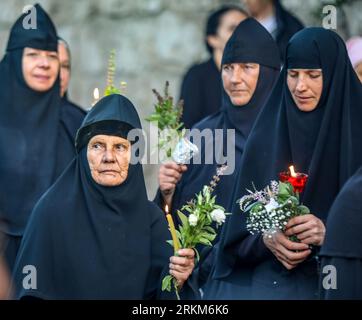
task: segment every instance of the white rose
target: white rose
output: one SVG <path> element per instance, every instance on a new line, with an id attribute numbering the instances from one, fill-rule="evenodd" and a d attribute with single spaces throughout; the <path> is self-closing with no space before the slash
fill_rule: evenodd
<path id="1" fill-rule="evenodd" d="M 190 226 L 196 226 L 198 219 L 198 217 L 194 214 L 190 214 L 188 218 Z"/>
<path id="2" fill-rule="evenodd" d="M 216 223 L 220 225 L 221 224 L 225 222 L 226 216 L 223 210 L 219 209 L 215 209 L 211 212 L 210 216 L 211 215 L 212 220 L 216 222 Z"/>
<path id="3" fill-rule="evenodd" d="M 271 198 L 268 204 L 265 205 L 265 208 L 268 213 L 269 213 L 273 210 L 279 207 L 279 205 L 277 201 L 276 202 L 274 198 Z"/>

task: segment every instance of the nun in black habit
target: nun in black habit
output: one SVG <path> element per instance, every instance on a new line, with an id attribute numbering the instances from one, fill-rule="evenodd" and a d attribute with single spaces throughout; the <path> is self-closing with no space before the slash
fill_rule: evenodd
<path id="1" fill-rule="evenodd" d="M 224 5 L 212 12 L 208 18 L 206 23 L 205 42 L 207 49 L 210 54 L 210 58 L 206 61 L 192 66 L 183 77 L 180 94 L 180 99 L 184 100 L 184 105 L 182 117 L 182 121 L 185 127 L 189 129 L 204 118 L 220 110 L 220 103 L 222 96 L 222 85 L 220 75 L 220 67 L 223 49 L 228 39 L 238 24 L 248 16 L 246 12 L 237 6 L 229 5 Z"/>
<path id="2" fill-rule="evenodd" d="M 324 240 L 325 222 L 332 203 L 344 184 L 362 164 L 362 128 L 360 124 L 362 120 L 362 88 L 349 61 L 345 45 L 340 37 L 334 32 L 320 28 L 308 28 L 297 33 L 289 42 L 286 54 L 286 64 L 268 102 L 262 110 L 248 139 L 233 193 L 234 206 L 231 215 L 224 226 L 217 255 L 217 262 L 213 278 L 231 282 L 239 288 L 231 295 L 224 298 L 237 299 L 314 299 L 318 297 L 318 262 L 314 255 Z M 280 171 L 286 171 L 292 163 L 298 171 L 310 175 L 305 189 L 300 200 L 311 209 L 312 214 L 295 218 L 289 222 L 285 234 L 279 232 L 271 239 L 257 235 L 252 235 L 247 231 L 245 217 L 236 201 L 246 194 L 246 188 L 250 189 L 253 182 L 257 190 L 263 189 L 272 180 L 278 180 Z M 286 237 L 295 234 L 302 243 L 291 242 Z M 319 99 L 315 91 L 311 90 L 319 82 L 321 83 Z M 305 108 L 315 101 L 312 109 Z M 293 89 L 292 85 L 296 80 L 298 85 Z"/>
<path id="3" fill-rule="evenodd" d="M 131 102 L 121 95 L 110 95 L 100 100 L 87 115 L 77 135 L 76 141 L 77 155 L 58 180 L 42 197 L 34 208 L 20 248 L 14 272 L 18 298 L 33 297 L 43 299 L 147 299 L 163 297 L 160 291 L 162 278 L 169 269 L 169 259 L 172 255 L 172 247 L 165 241 L 171 238 L 163 212 L 153 202 L 148 201 L 141 164 L 135 161 L 139 150 L 133 150 L 132 141 L 127 140 L 128 133 L 133 129 L 140 130 L 141 126 L 137 112 Z M 178 257 L 171 257 L 170 271 L 182 284 L 192 271 L 194 252 L 190 249 L 181 249 Z M 37 285 L 30 288 L 23 286 L 24 275 L 21 270 L 28 265 L 35 266 L 37 273 Z M 185 299 L 193 290 L 187 290 L 186 283 L 181 293 Z"/>
<path id="4" fill-rule="evenodd" d="M 218 204 L 224 207 L 227 211 L 231 211 L 232 195 L 232 190 L 246 141 L 256 118 L 270 94 L 279 74 L 280 62 L 278 47 L 266 29 L 253 18 L 249 18 L 240 23 L 227 43 L 224 52 L 222 60 L 222 72 L 224 83 L 223 98 L 221 111 L 204 119 L 193 127 L 197 130 L 212 129 L 215 139 L 202 144 L 199 156 L 194 158 L 176 186 L 173 194 L 171 206 L 175 221 L 180 222 L 176 212 L 179 209 L 206 185 L 211 181 L 222 161 L 222 157 L 233 155 L 228 174 L 223 176 L 214 191 Z M 250 100 L 244 104 L 236 105 L 238 96 L 231 91 L 241 87 L 246 88 L 241 82 L 248 80 L 246 87 L 250 85 L 247 66 L 254 65 L 259 65 L 259 73 L 255 90 Z M 208 247 L 202 250 L 201 265 L 199 269 L 200 279 L 200 285 L 203 286 L 208 277 L 213 263 L 214 255 Z M 229 71 L 233 65 L 243 65 L 244 69 L 243 74 L 235 72 L 234 77 L 239 80 L 232 80 L 233 85 L 230 89 Z M 228 128 L 235 131 L 235 144 L 230 145 L 235 150 L 230 150 L 227 133 Z M 205 299 L 218 298 L 214 296 L 215 286 L 219 287 L 219 284 L 213 284 L 213 288 L 209 286 L 205 293 Z M 160 207 L 164 206 L 165 202 L 160 190 L 155 200 Z M 205 153 L 214 152 L 211 165 L 205 163 L 206 158 Z M 215 129 L 222 129 L 222 136 L 215 136 Z M 174 164 L 169 165 L 181 171 L 184 167 Z M 165 175 L 165 181 L 170 178 Z M 231 99 L 228 94 L 233 95 Z M 263 54 L 268 51 L 268 55 Z"/>
<path id="5" fill-rule="evenodd" d="M 245 81 L 248 65 L 254 65 L 259 66 L 259 73 L 256 77 L 257 84 L 248 103 L 240 105 L 233 104 L 227 92 L 223 88 L 223 97 L 221 110 L 198 123 L 192 129 L 200 130 L 209 129 L 213 131 L 213 141 L 201 141 L 203 145 L 199 146 L 200 154 L 192 159 L 181 179 L 177 184 L 172 199 L 171 207 L 173 214 L 190 200 L 207 184 L 211 181 L 221 163 L 227 154 L 233 155 L 232 151 L 236 151 L 230 165 L 229 174 L 222 177 L 214 192 L 217 197 L 217 203 L 228 209 L 231 193 L 224 191 L 233 188 L 236 169 L 240 165 L 240 161 L 247 138 L 255 120 L 271 92 L 279 74 L 280 66 L 280 61 L 276 44 L 268 32 L 254 18 L 248 18 L 239 24 L 226 45 L 222 60 L 222 69 L 229 69 L 232 64 L 243 65 L 245 69 L 243 75 L 235 72 L 234 76 L 239 79 L 230 81 L 226 70 L 223 72 L 229 93 L 235 96 L 235 104 L 239 101 L 236 93 L 230 93 L 237 88 L 244 87 L 241 83 Z M 235 131 L 235 145 L 230 146 L 236 150 L 227 150 L 227 133 L 229 129 Z M 160 190 L 154 200 L 162 209 L 165 204 L 165 200 Z M 209 152 L 213 152 L 210 165 L 206 163 Z M 222 136 L 214 134 L 216 129 L 222 129 Z M 174 162 L 172 166 L 181 170 L 183 166 L 178 166 Z M 230 90 L 230 82 L 234 83 Z M 178 219 L 176 214 L 173 219 Z M 268 55 L 262 54 L 268 51 Z"/>
<path id="6" fill-rule="evenodd" d="M 6 235 L 5 257 L 10 269 L 12 269 L 23 232 L 33 207 L 36 202 L 55 180 L 75 155 L 74 140 L 74 135 L 68 133 L 66 129 L 74 119 L 72 114 L 61 112 L 61 103 L 59 81 L 59 62 L 57 54 L 58 39 L 55 27 L 46 12 L 38 4 L 33 7 L 35 11 L 36 29 L 26 29 L 22 26 L 29 13 L 25 13 L 16 21 L 11 30 L 5 54 L 0 64 L 0 175 L 1 179 L 0 188 L 0 215 L 4 222 L 0 227 L 0 232 Z"/>
<path id="7" fill-rule="evenodd" d="M 355 299 L 362 300 L 362 197 L 362 166 L 347 182 L 336 199 L 329 213 L 327 221 L 325 241 L 320 251 L 321 263 L 320 286 L 320 297 L 323 299 L 346 299 L 350 300 Z"/>

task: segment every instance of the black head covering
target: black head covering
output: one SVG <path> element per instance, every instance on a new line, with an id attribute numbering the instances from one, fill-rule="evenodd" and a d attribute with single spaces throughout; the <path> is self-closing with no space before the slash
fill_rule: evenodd
<path id="1" fill-rule="evenodd" d="M 266 29 L 259 24 L 254 18 L 248 18 L 240 23 L 227 43 L 224 51 L 223 64 L 228 63 L 256 63 L 260 64 L 260 71 L 257 85 L 254 93 L 251 99 L 246 105 L 240 106 L 233 105 L 229 97 L 224 90 L 221 111 L 205 119 L 193 127 L 200 130 L 209 129 L 223 129 L 223 141 L 219 141 L 219 135 L 212 145 L 202 145 L 201 151 L 201 164 L 195 164 L 192 162 L 188 167 L 177 187 L 177 191 L 174 196 L 173 203 L 173 212 L 180 207 L 193 198 L 194 194 L 200 191 L 204 185 L 209 183 L 216 171 L 222 155 L 231 150 L 227 150 L 227 129 L 235 129 L 235 167 L 238 168 L 246 140 L 257 116 L 268 97 L 274 85 L 280 70 L 280 63 L 278 47 Z M 218 203 L 227 209 L 230 201 L 231 192 L 224 192 L 231 189 L 234 183 L 236 169 L 233 173 L 223 176 L 215 191 Z M 212 164 L 205 164 L 205 150 L 214 150 L 215 156 Z M 196 157 L 193 161 L 198 160 L 199 162 L 200 158 Z M 267 56 L 262 52 L 270 52 Z M 222 144 L 223 149 L 219 148 Z"/>
<path id="2" fill-rule="evenodd" d="M 58 140 L 59 135 L 60 109 L 59 79 L 57 79 L 53 87 L 45 92 L 38 92 L 29 88 L 24 79 L 22 71 L 22 54 L 25 46 L 44 50 L 57 50 L 57 37 L 54 25 L 46 13 L 39 5 L 35 5 L 36 10 L 37 30 L 24 29 L 22 25 L 23 15 L 19 18 L 11 30 L 6 53 L 0 65 L 0 174 L 4 183 L 0 183 L 0 210 L 8 226 L 8 235 L 21 235 L 34 204 L 55 179 L 56 171 L 60 171 L 56 167 L 66 153 L 61 147 L 66 143 L 71 144 L 71 141 Z"/>
<path id="3" fill-rule="evenodd" d="M 145 299 L 146 281 L 158 282 L 161 270 L 147 278 L 155 259 L 159 270 L 168 265 L 168 257 L 172 255 L 171 247 L 165 242 L 169 236 L 164 216 L 158 208 L 148 201 L 141 164 L 130 164 L 127 178 L 120 186 L 108 187 L 97 184 L 92 178 L 87 158 L 87 144 L 92 136 L 99 134 L 122 136 L 126 132 L 112 131 L 104 125 L 102 129 L 100 124 L 112 121 L 121 125 L 127 125 L 129 129 L 142 128 L 135 108 L 129 100 L 119 95 L 110 95 L 99 101 L 88 114 L 77 136 L 78 154 L 63 174 L 41 199 L 35 207 L 30 221 L 25 233 L 15 269 L 15 279 L 19 290 L 18 297 L 29 295 L 47 299 L 87 299 L 91 298 L 106 299 Z M 38 275 L 38 290 L 25 290 L 21 288 L 22 267 L 29 264 L 36 266 Z"/>
<path id="4" fill-rule="evenodd" d="M 360 124 L 362 120 L 362 88 L 349 61 L 345 46 L 341 38 L 334 32 L 320 28 L 308 28 L 297 33 L 290 41 L 287 48 L 287 62 L 267 103 L 260 114 L 247 142 L 233 194 L 233 213 L 228 220 L 223 231 L 216 269 L 216 277 L 225 278 L 231 275 L 236 266 L 237 257 L 242 249 L 244 253 L 256 251 L 251 242 L 259 243 L 260 236 L 251 236 L 245 226 L 245 216 L 240 211 L 239 205 L 235 203 L 254 182 L 256 189 L 264 188 L 271 180 L 278 180 L 279 172 L 287 170 L 292 163 L 299 172 L 305 172 L 310 176 L 301 200 L 311 209 L 311 212 L 320 218 L 325 219 L 333 201 L 343 185 L 362 163 L 362 128 Z M 292 98 L 287 86 L 286 80 L 288 68 L 317 68 L 323 69 L 323 92 L 317 107 L 313 112 L 303 112 L 298 109 Z M 247 267 L 252 273 L 254 266 L 251 257 L 248 265 L 244 265 L 244 275 L 248 277 Z"/>
<path id="5" fill-rule="evenodd" d="M 7 51 L 10 51 L 18 49 L 22 49 L 25 47 L 29 47 L 42 50 L 57 51 L 57 38 L 58 40 L 56 29 L 49 16 L 48 15 L 39 4 L 35 4 L 30 11 L 22 14 L 15 23 L 11 29 L 11 35 L 8 42 L 7 47 Z M 24 28 L 24 24 L 27 20 L 27 17 L 32 17 L 33 12 L 36 19 L 36 25 L 34 29 L 30 28 L 28 29 Z"/>
<path id="6" fill-rule="evenodd" d="M 348 258 L 355 258 L 362 259 L 362 174 L 362 166 L 348 181 L 344 186 L 335 201 L 331 209 L 327 220 L 325 240 L 320 252 L 321 256 L 339 257 Z"/>

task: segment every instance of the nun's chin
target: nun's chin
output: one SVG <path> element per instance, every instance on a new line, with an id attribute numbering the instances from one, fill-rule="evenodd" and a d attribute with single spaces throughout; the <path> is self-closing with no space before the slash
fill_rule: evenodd
<path id="1" fill-rule="evenodd" d="M 318 102 L 316 99 L 309 98 L 311 99 L 306 99 L 305 101 L 301 101 L 296 98 L 294 98 L 294 101 L 296 105 L 299 110 L 305 112 L 310 112 L 317 108 Z"/>
<path id="2" fill-rule="evenodd" d="M 102 186 L 109 187 L 115 187 L 121 185 L 126 180 L 128 173 L 98 173 L 96 174 L 92 174 L 92 177 L 94 181 L 98 184 Z"/>
<path id="3" fill-rule="evenodd" d="M 252 96 L 248 94 L 243 94 L 242 96 L 234 97 L 230 97 L 233 105 L 241 107 L 249 103 L 251 99 Z"/>

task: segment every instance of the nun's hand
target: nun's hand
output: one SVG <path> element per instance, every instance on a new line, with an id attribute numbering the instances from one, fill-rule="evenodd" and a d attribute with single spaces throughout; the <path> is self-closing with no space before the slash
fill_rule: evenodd
<path id="1" fill-rule="evenodd" d="M 187 165 L 179 165 L 174 162 L 168 162 L 161 165 L 159 172 L 158 178 L 159 182 L 160 190 L 165 201 L 169 206 L 171 203 L 173 194 L 177 184 L 180 180 L 183 174 L 187 169 Z"/>
<path id="2" fill-rule="evenodd" d="M 324 225 L 322 221 L 318 218 L 312 214 L 305 215 L 299 216 L 293 218 L 289 220 L 288 224 L 286 225 L 285 234 L 286 236 L 290 236 L 294 235 L 304 244 L 320 246 L 323 244 L 326 230 Z"/>
<path id="3" fill-rule="evenodd" d="M 195 265 L 194 261 L 195 253 L 193 249 L 180 249 L 178 252 L 178 256 L 172 256 L 170 259 L 169 269 L 170 269 L 169 273 L 177 280 L 178 286 L 180 289 L 184 283 L 189 277 L 193 271 Z"/>
<path id="4" fill-rule="evenodd" d="M 271 251 L 280 262 L 289 270 L 294 268 L 303 261 L 310 255 L 311 251 L 308 245 L 303 243 L 298 243 L 290 241 L 282 232 L 276 232 L 271 235 L 264 235 L 263 238 L 265 244 Z"/>

